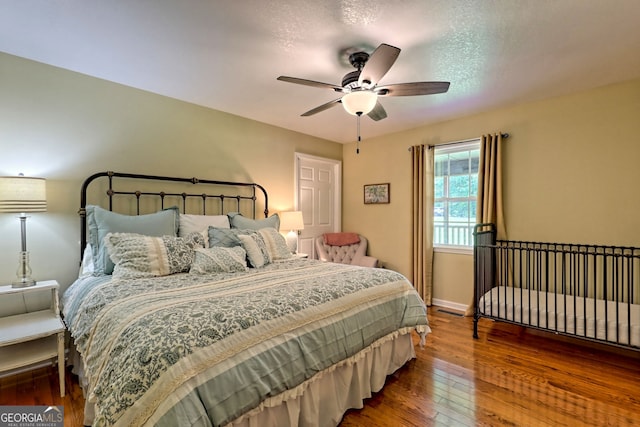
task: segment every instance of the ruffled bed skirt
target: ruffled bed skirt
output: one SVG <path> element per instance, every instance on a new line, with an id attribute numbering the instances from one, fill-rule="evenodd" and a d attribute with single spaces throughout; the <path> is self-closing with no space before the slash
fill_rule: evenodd
<path id="1" fill-rule="evenodd" d="M 362 408 L 364 399 L 371 397 L 373 392 L 381 390 L 387 377 L 416 356 L 410 332 L 400 333 L 396 332 L 375 342 L 355 355 L 321 372 L 297 387 L 265 401 L 258 407 L 237 419 L 228 425 L 234 427 L 325 426 L 337 426 L 345 413 L 349 408 Z"/>
<path id="2" fill-rule="evenodd" d="M 364 399 L 371 397 L 373 392 L 379 391 L 384 385 L 387 376 L 391 374 L 416 356 L 411 336 L 411 329 L 407 328 L 382 338 L 353 356 L 334 365 L 318 374 L 296 387 L 264 401 L 257 407 L 230 423 L 228 427 L 337 426 L 345 413 L 349 408 L 362 408 Z M 87 385 L 81 368 L 83 365 L 77 352 L 73 351 L 74 373 L 79 376 L 83 394 Z M 85 404 L 84 425 L 91 425 L 93 421 L 94 409 L 92 404 Z"/>

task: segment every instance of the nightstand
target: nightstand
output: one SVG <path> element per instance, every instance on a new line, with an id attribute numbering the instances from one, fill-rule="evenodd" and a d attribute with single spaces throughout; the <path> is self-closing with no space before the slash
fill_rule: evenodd
<path id="1" fill-rule="evenodd" d="M 294 256 L 298 258 L 302 258 L 304 259 L 308 258 L 308 254 L 304 253 L 295 253 Z"/>
<path id="2" fill-rule="evenodd" d="M 10 294 L 22 294 L 47 291 L 51 291 L 51 308 L 44 310 L 9 316 L 0 318 L 0 372 L 16 369 L 57 357 L 61 398 L 65 395 L 64 337 L 65 333 L 65 327 L 60 317 L 58 293 L 59 285 L 55 280 L 37 282 L 35 286 L 20 288 L 14 288 L 10 286 L 0 286 L 0 299 Z"/>

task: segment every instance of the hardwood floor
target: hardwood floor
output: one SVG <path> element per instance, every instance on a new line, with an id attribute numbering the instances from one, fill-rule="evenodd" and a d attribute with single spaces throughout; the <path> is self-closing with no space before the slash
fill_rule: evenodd
<path id="1" fill-rule="evenodd" d="M 341 427 L 365 425 L 369 427 L 394 425 L 427 426 L 617 426 L 640 425 L 640 352 L 624 351 L 526 329 L 512 325 L 480 319 L 478 341 L 472 338 L 472 319 L 447 314 L 436 307 L 429 307 L 429 315 L 432 331 L 424 348 L 416 348 L 417 357 L 389 378 L 383 390 L 372 397 L 362 410 L 349 412 L 344 418 Z"/>
<path id="2" fill-rule="evenodd" d="M 65 378 L 66 397 L 60 397 L 58 374 L 55 366 L 41 368 L 7 377 L 0 378 L 0 405 L 31 405 L 54 406 L 64 406 L 64 427 L 74 427 L 83 425 L 84 398 L 76 377 L 67 370 Z"/>
<path id="3" fill-rule="evenodd" d="M 619 350 L 533 331 L 510 325 L 481 320 L 479 329 L 480 339 L 474 340 L 471 335 L 472 319 L 444 313 L 437 307 L 430 307 L 429 316 L 433 332 L 428 336 L 425 348 L 416 347 L 417 358 L 389 377 L 383 390 L 367 400 L 362 410 L 351 410 L 345 416 L 340 426 L 554 426 L 617 426 L 640 425 L 640 352 Z M 68 373 L 66 384 L 68 394 L 63 398 L 59 398 L 57 374 L 54 368 L 44 368 L 0 379 L 0 405 L 65 405 L 65 426 L 74 427 L 82 425 L 83 397 L 75 377 Z"/>

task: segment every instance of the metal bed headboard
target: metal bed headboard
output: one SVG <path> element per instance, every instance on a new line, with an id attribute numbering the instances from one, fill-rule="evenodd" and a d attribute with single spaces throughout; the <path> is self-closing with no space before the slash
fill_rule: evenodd
<path id="1" fill-rule="evenodd" d="M 201 205 L 202 209 L 199 213 L 203 215 L 207 214 L 207 200 L 214 199 L 219 201 L 219 209 L 215 214 L 225 214 L 235 207 L 237 211 L 241 211 L 241 202 L 248 204 L 254 220 L 256 216 L 256 209 L 258 205 L 258 194 L 262 195 L 264 202 L 264 217 L 268 217 L 268 196 L 266 190 L 261 185 L 254 183 L 211 180 L 206 179 L 173 177 L 124 173 L 108 171 L 93 174 L 84 181 L 81 188 L 81 200 L 79 212 L 81 223 L 81 260 L 87 243 L 86 207 L 87 205 L 87 191 L 90 184 L 99 179 L 106 177 L 108 186 L 106 193 L 108 200 L 108 210 L 113 211 L 113 199 L 115 195 L 135 197 L 136 209 L 136 214 L 140 215 L 140 201 L 142 196 L 149 196 L 159 198 L 161 209 L 165 208 L 165 198 L 169 196 L 175 199 L 182 200 L 181 212 L 187 213 L 187 200 L 198 199 L 202 201 Z M 210 189 L 214 193 L 200 192 L 185 192 L 148 190 L 138 189 L 134 190 L 124 189 L 115 189 L 114 184 L 114 178 L 124 178 L 129 182 L 144 188 L 156 187 L 159 182 L 171 182 L 198 185 L 200 189 Z M 225 208 L 225 201 L 233 203 L 232 208 Z M 227 189 L 231 193 L 226 193 Z"/>

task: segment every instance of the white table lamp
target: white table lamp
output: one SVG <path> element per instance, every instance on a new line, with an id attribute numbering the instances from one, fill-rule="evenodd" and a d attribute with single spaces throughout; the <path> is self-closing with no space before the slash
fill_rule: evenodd
<path id="1" fill-rule="evenodd" d="M 21 251 L 19 255 L 19 261 L 17 273 L 17 280 L 12 283 L 12 287 L 26 287 L 35 285 L 35 281 L 31 277 L 31 269 L 29 265 L 29 255 L 26 248 L 26 225 L 27 213 L 40 212 L 45 212 L 47 207 L 46 200 L 46 190 L 45 179 L 41 178 L 34 178 L 21 176 L 14 177 L 0 177 L 0 213 L 18 213 L 21 223 Z"/>
<path id="2" fill-rule="evenodd" d="M 284 232 L 288 230 L 286 237 L 287 246 L 292 253 L 296 253 L 297 249 L 298 232 L 304 229 L 304 225 L 302 212 L 298 211 L 290 211 L 288 212 L 282 212 L 279 214 L 280 220 L 280 229 Z"/>

